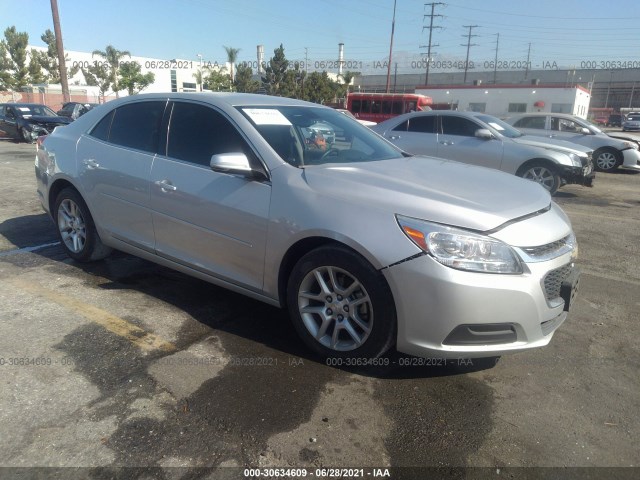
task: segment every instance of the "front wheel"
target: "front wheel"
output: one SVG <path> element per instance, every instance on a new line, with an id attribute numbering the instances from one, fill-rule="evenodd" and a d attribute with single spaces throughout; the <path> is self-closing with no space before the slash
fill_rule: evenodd
<path id="1" fill-rule="evenodd" d="M 543 162 L 534 161 L 526 165 L 519 170 L 516 175 L 528 180 L 530 180 L 540 184 L 553 195 L 557 192 L 561 184 L 561 178 L 552 167 Z"/>
<path id="2" fill-rule="evenodd" d="M 612 148 L 603 148 L 595 152 L 593 156 L 595 160 L 595 168 L 603 172 L 609 172 L 615 170 L 622 162 L 622 156 L 620 152 Z"/>
<path id="3" fill-rule="evenodd" d="M 29 132 L 24 128 L 20 128 L 20 135 L 23 140 L 27 143 L 31 144 L 35 143 L 36 139 L 32 136 L 30 132 Z"/>
<path id="4" fill-rule="evenodd" d="M 74 188 L 66 188 L 59 193 L 56 199 L 53 211 L 58 229 L 58 237 L 68 256 L 80 262 L 88 262 L 103 259 L 111 253 L 111 249 L 103 244 L 96 230 L 94 222 L 87 206 L 79 193 Z"/>
<path id="5" fill-rule="evenodd" d="M 379 357 L 394 344 L 396 332 L 396 314 L 392 295 L 384 277 L 363 258 L 349 249 L 339 246 L 317 248 L 300 259 L 294 268 L 288 282 L 287 297 L 288 310 L 296 330 L 307 346 L 322 357 L 370 359 Z"/>

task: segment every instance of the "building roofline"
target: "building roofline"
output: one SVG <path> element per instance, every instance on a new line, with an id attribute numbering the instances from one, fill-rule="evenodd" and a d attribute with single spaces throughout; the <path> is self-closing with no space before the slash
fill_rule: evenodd
<path id="1" fill-rule="evenodd" d="M 468 89 L 472 90 L 509 89 L 549 89 L 553 88 L 558 89 L 576 89 L 584 91 L 586 93 L 590 93 L 588 89 L 580 85 L 569 86 L 556 84 L 492 84 L 470 85 L 458 85 L 449 85 L 417 86 L 416 85 L 415 90 L 453 90 Z"/>

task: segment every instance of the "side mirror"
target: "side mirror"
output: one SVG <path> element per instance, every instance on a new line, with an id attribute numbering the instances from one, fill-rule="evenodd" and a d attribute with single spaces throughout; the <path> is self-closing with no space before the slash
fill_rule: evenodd
<path id="1" fill-rule="evenodd" d="M 591 132 L 588 128 L 584 127 L 583 126 L 580 130 L 580 133 L 587 135 L 590 135 L 591 133 Z"/>
<path id="2" fill-rule="evenodd" d="M 494 138 L 494 136 L 489 129 L 479 129 L 475 131 L 475 137 L 486 140 L 490 140 Z"/>
<path id="3" fill-rule="evenodd" d="M 223 173 L 240 175 L 252 179 L 262 179 L 267 178 L 263 171 L 255 170 L 251 167 L 248 157 L 243 153 L 225 153 L 223 154 L 216 154 L 211 157 L 210 164 L 210 168 L 214 171 Z"/>

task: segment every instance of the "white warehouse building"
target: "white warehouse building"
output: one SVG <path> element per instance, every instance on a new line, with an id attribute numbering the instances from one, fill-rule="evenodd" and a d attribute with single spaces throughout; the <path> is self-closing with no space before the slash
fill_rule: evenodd
<path id="1" fill-rule="evenodd" d="M 562 87 L 557 85 L 534 84 L 528 85 L 461 85 L 417 87 L 415 93 L 431 97 L 435 108 L 482 112 L 503 118 L 517 113 L 536 112 L 567 113 L 586 119 L 591 98 L 590 91 L 579 85 Z"/>

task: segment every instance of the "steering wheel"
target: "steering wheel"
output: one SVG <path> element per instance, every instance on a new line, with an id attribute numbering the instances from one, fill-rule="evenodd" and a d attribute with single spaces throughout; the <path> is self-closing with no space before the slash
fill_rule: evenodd
<path id="1" fill-rule="evenodd" d="M 328 150 L 320 157 L 320 161 L 323 161 L 328 157 L 332 155 L 335 155 L 337 158 L 340 154 L 341 150 L 337 148 L 331 148 Z"/>

